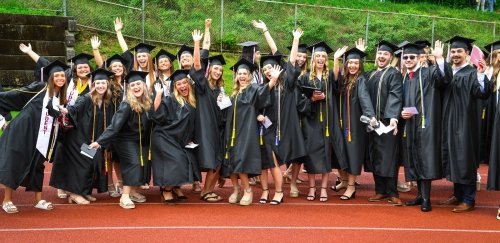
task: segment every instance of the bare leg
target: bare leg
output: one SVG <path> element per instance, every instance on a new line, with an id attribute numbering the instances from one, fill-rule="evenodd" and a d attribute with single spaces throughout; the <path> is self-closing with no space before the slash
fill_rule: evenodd
<path id="1" fill-rule="evenodd" d="M 321 202 L 325 202 L 328 201 L 327 187 L 328 183 L 328 173 L 323 173 L 322 176 L 321 187 L 320 200 Z"/>
<path id="2" fill-rule="evenodd" d="M 275 194 L 272 201 L 279 202 L 281 202 L 283 197 L 283 189 L 282 191 L 283 178 L 282 173 L 280 168 L 276 157 L 273 151 L 273 158 L 275 167 L 271 169 L 271 172 L 274 180 L 275 186 Z"/>
<path id="3" fill-rule="evenodd" d="M 262 190 L 262 194 L 260 199 L 259 202 L 262 203 L 267 203 L 269 194 L 268 176 L 269 170 L 269 169 L 265 169 L 264 171 L 263 169 L 260 177 Z"/>
<path id="4" fill-rule="evenodd" d="M 309 190 L 307 198 L 307 200 L 312 201 L 314 200 L 316 196 L 315 179 L 315 174 L 308 174 Z"/>
<path id="5" fill-rule="evenodd" d="M 294 197 L 298 197 L 299 191 L 297 187 L 297 181 L 300 168 L 300 164 L 296 163 L 292 163 L 291 166 L 292 170 L 291 174 L 290 191 L 290 195 Z"/>
<path id="6" fill-rule="evenodd" d="M 10 202 L 12 201 L 12 195 L 14 190 L 6 186 L 5 185 L 4 196 L 3 203 Z"/>

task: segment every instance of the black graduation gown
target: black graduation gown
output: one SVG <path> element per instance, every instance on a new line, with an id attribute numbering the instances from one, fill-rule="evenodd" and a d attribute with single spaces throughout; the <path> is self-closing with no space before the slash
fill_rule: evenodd
<path id="1" fill-rule="evenodd" d="M 248 84 L 248 86 L 235 96 L 231 98 L 232 106 L 227 108 L 227 113 L 225 133 L 226 147 L 225 160 L 223 165 L 222 174 L 225 178 L 233 174 L 244 173 L 249 175 L 249 177 L 255 176 L 260 174 L 262 170 L 261 161 L 261 151 L 259 145 L 259 134 L 257 116 L 257 111 L 269 104 L 269 85 L 260 86 L 257 84 Z M 234 126 L 234 137 L 232 139 L 233 131 Z M 233 120 L 234 116 L 237 119 Z"/>
<path id="2" fill-rule="evenodd" d="M 479 131 L 477 131 L 478 113 L 477 98 L 485 99 L 491 94 L 491 84 L 485 76 L 484 92 L 481 92 L 481 88 L 478 81 L 476 69 L 471 66 L 466 66 L 453 75 L 451 68 L 445 62 L 445 71 L 446 79 L 444 91 L 442 97 L 442 160 L 445 177 L 452 182 L 460 184 L 475 185 L 477 178 L 478 153 L 477 152 L 479 140 Z"/>
<path id="3" fill-rule="evenodd" d="M 123 180 L 123 184 L 127 186 L 139 186 L 144 184 L 145 177 L 144 168 L 147 165 L 150 124 L 149 116 L 146 112 L 140 113 L 134 112 L 127 102 L 122 102 L 119 109 L 114 115 L 109 126 L 105 130 L 96 141 L 104 148 L 109 148 L 112 143 L 119 158 Z"/>
<path id="4" fill-rule="evenodd" d="M 205 68 L 195 71 L 193 67 L 190 72 L 190 77 L 194 80 L 195 84 L 196 101 L 195 138 L 196 143 L 200 145 L 197 148 L 197 158 L 200 168 L 204 170 L 214 170 L 222 165 L 224 153 L 224 125 L 222 117 L 224 113 L 217 104 L 217 98 L 221 92 L 219 86 L 214 89 L 210 88 L 207 78 L 205 76 Z"/>
<path id="5" fill-rule="evenodd" d="M 416 107 L 419 113 L 406 120 L 403 132 L 403 136 L 406 140 L 406 147 L 401 148 L 406 151 L 407 157 L 404 161 L 405 175 L 406 181 L 411 181 L 427 179 L 442 179 L 441 152 L 441 91 L 444 81 L 444 76 L 436 65 L 430 67 L 422 67 L 415 71 L 413 79 L 409 79 L 409 74 L 406 75 L 403 81 L 403 107 Z M 424 118 L 424 124 L 422 124 L 422 113 Z"/>
<path id="6" fill-rule="evenodd" d="M 307 152 L 304 163 L 305 168 L 309 174 L 316 174 L 329 173 L 333 168 L 342 169 L 346 169 L 347 165 L 346 152 L 342 132 L 340 128 L 340 123 L 336 93 L 338 86 L 334 85 L 333 72 L 330 71 L 327 83 L 323 77 L 320 81 L 317 77 L 313 81 L 309 80 L 310 71 L 300 77 L 298 81 L 300 87 L 315 87 L 325 93 L 327 99 L 319 101 L 313 102 L 307 97 L 305 91 L 301 90 L 302 94 L 298 101 L 298 110 L 302 116 L 301 124 L 306 148 Z M 328 122 L 328 131 L 326 128 Z"/>
<path id="7" fill-rule="evenodd" d="M 263 131 L 262 169 L 275 168 L 273 157 L 273 152 L 277 158 L 279 165 L 295 160 L 306 155 L 306 150 L 302 133 L 299 123 L 299 118 L 297 110 L 297 104 L 295 95 L 296 81 L 300 72 L 300 67 L 296 66 L 292 66 L 289 61 L 286 66 L 285 73 L 283 79 L 283 84 L 275 87 L 270 93 L 271 104 L 264 109 L 263 115 L 268 117 L 273 124 L 266 129 L 261 123 L 259 126 Z M 278 113 L 280 116 L 278 120 Z"/>
<path id="8" fill-rule="evenodd" d="M 363 115 L 374 118 L 375 114 L 366 85 L 366 77 L 362 73 L 357 79 L 355 85 L 350 92 L 349 97 L 349 104 L 347 103 L 348 99 L 346 89 L 339 90 L 338 99 L 339 97 L 339 111 L 341 115 L 341 120 L 340 124 L 343 132 L 343 137 L 346 149 L 347 168 L 344 170 L 353 175 L 360 175 L 361 173 L 362 166 L 367 156 L 368 134 L 366 131 L 367 124 L 361 122 L 359 118 Z M 343 79 L 348 77 L 341 77 L 338 85 L 344 83 Z"/>
<path id="9" fill-rule="evenodd" d="M 368 78 L 366 83 L 371 99 L 377 119 L 381 121 L 384 125 L 389 126 L 391 118 L 399 119 L 402 103 L 402 76 L 400 72 L 393 67 L 387 67 L 381 70 L 374 70 L 366 74 Z M 397 177 L 399 162 L 399 148 L 402 131 L 399 131 L 395 137 L 392 131 L 388 133 L 380 135 L 374 132 L 369 132 L 369 160 L 366 162 L 365 169 L 373 173 L 378 176 L 387 177 Z"/>
<path id="10" fill-rule="evenodd" d="M 46 94 L 46 89 L 43 89 L 33 97 L 24 107 L 19 103 L 10 103 L 7 101 L 14 100 L 19 91 L 15 90 L 7 92 L 0 93 L 0 103 L 3 109 L 8 111 L 13 110 L 22 110 L 19 114 L 7 127 L 0 138 L 0 183 L 15 190 L 20 186 L 26 187 L 26 191 L 42 192 L 44 173 L 44 163 L 47 159 L 40 153 L 36 147 L 44 98 Z M 54 134 L 55 130 L 53 127 L 50 136 L 49 145 L 55 142 L 56 137 Z M 39 89 L 44 83 L 40 82 L 31 87 L 35 90 Z M 26 93 L 21 93 L 19 97 L 21 99 L 25 98 Z M 50 151 L 46 154 L 50 157 Z M 48 124 L 48 126 L 53 126 L 53 124 Z"/>
<path id="11" fill-rule="evenodd" d="M 184 148 L 188 143 L 193 141 L 195 124 L 195 108 L 187 103 L 182 107 L 173 96 L 165 96 L 157 111 L 152 113 L 152 119 L 155 124 L 152 135 L 152 158 L 153 176 L 154 184 L 158 186 L 181 186 L 185 184 L 191 183 L 196 180 L 201 180 L 201 174 L 198 168 L 194 149 Z"/>
<path id="12" fill-rule="evenodd" d="M 497 101 L 497 96 L 494 96 L 494 100 L 496 103 L 496 110 L 494 119 L 493 123 L 491 137 L 492 135 L 491 143 L 489 161 L 489 165 L 487 187 L 488 190 L 500 190 L 500 150 L 499 152 L 500 144 L 500 112 L 497 111 L 500 109 L 500 102 Z M 493 94 L 498 95 L 498 90 Z"/>
<path id="13" fill-rule="evenodd" d="M 488 99 L 484 101 L 486 105 L 485 109 L 484 120 L 484 126 L 482 131 L 484 131 L 482 138 L 482 147 L 480 161 L 485 161 L 483 162 L 489 163 L 489 159 L 491 151 L 491 146 L 493 135 L 493 130 L 495 126 L 494 120 L 497 112 L 497 97 L 499 90 L 493 92 Z"/>
<path id="14" fill-rule="evenodd" d="M 100 135 L 111 121 L 113 109 L 112 102 L 106 106 L 103 104 L 99 107 L 94 105 L 89 94 L 79 96 L 74 105 L 67 108 L 69 116 L 76 127 L 66 133 L 64 143 L 58 160 L 54 162 L 51 175 L 50 186 L 81 195 L 90 195 L 94 187 L 99 193 L 107 191 L 107 173 L 104 161 L 104 155 L 103 150 L 99 150 L 92 160 L 80 153 L 80 148 L 83 143 L 89 144 Z"/>

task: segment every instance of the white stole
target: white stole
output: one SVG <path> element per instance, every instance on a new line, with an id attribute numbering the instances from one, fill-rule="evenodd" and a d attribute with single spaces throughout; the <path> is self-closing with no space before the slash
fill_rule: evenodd
<path id="1" fill-rule="evenodd" d="M 58 122 L 56 118 L 56 120 L 48 114 L 48 110 L 46 107 L 48 103 L 49 99 L 49 95 L 48 91 L 47 91 L 43 100 L 43 105 L 41 114 L 40 123 L 37 139 L 36 146 L 37 150 L 47 159 L 47 153 L 49 150 L 49 145 L 52 150 L 56 141 L 54 141 L 50 146 L 50 136 L 52 131 L 52 127 L 56 128 L 55 129 L 54 134 L 54 139 L 57 135 L 58 129 Z M 58 103 L 58 99 L 53 102 Z M 58 104 L 54 104 L 56 107 Z"/>
<path id="2" fill-rule="evenodd" d="M 73 106 L 75 103 L 76 99 L 77 99 L 79 94 L 78 93 L 76 85 L 73 78 L 70 81 L 70 83 L 68 85 L 66 94 L 67 106 Z"/>

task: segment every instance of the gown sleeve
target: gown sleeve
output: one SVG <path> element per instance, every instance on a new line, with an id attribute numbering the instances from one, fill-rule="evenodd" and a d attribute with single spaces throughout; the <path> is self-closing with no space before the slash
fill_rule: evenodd
<path id="1" fill-rule="evenodd" d="M 29 85 L 21 88 L 8 91 L 0 93 L 0 114 L 4 115 L 5 114 L 11 111 L 18 111 L 22 110 L 29 100 L 45 88 L 45 83 L 39 82 L 34 82 Z"/>
<path id="2" fill-rule="evenodd" d="M 394 69 L 388 77 L 387 81 L 389 86 L 388 96 L 387 97 L 387 101 L 384 113 L 384 118 L 389 119 L 393 118 L 398 119 L 400 111 L 402 108 L 402 75 L 398 71 Z"/>
<path id="3" fill-rule="evenodd" d="M 67 108 L 69 117 L 70 117 L 73 123 L 77 128 L 79 124 L 78 125 L 79 116 L 81 116 L 84 111 L 85 107 L 86 107 L 86 103 L 90 101 L 90 96 L 86 95 L 82 96 L 79 96 L 73 106 L 68 106 Z"/>
<path id="4" fill-rule="evenodd" d="M 97 143 L 106 148 L 109 148 L 110 144 L 115 136 L 118 134 L 129 118 L 131 114 L 132 110 L 128 103 L 124 102 L 122 102 L 119 109 L 118 110 L 114 115 L 112 119 L 111 123 L 100 136 L 96 141 Z"/>
<path id="5" fill-rule="evenodd" d="M 358 97 L 360 104 L 362 112 L 362 114 L 368 117 L 375 117 L 375 114 L 368 90 L 365 83 L 366 79 L 362 77 L 358 79 L 357 87 Z"/>

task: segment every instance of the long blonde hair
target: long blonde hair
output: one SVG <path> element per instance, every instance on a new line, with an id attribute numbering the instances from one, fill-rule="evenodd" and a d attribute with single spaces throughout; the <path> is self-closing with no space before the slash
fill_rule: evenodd
<path id="1" fill-rule="evenodd" d="M 154 65 L 152 61 L 152 57 L 150 53 L 146 53 L 148 62 L 147 69 L 149 80 L 147 81 L 149 81 L 151 92 L 154 88 L 155 78 L 155 74 Z M 137 53 L 134 57 L 134 63 L 133 70 L 139 71 L 139 67 L 137 57 Z M 141 70 L 144 71 L 146 70 Z"/>
<path id="2" fill-rule="evenodd" d="M 234 97 L 240 90 L 240 86 L 241 86 L 237 78 L 237 75 L 236 75 L 233 81 L 234 85 L 233 86 L 233 91 L 231 95 L 232 96 Z M 248 82 L 251 82 L 252 77 L 252 73 L 248 70 L 246 69 L 244 70 L 247 70 L 248 74 L 248 78 L 249 78 Z M 250 85 L 249 83 L 248 85 Z"/>
<path id="3" fill-rule="evenodd" d="M 312 58 L 311 64 L 312 62 L 310 71 L 309 78 L 310 81 L 314 81 L 316 77 L 316 67 L 315 58 L 315 54 L 313 54 L 311 60 Z M 328 56 L 327 54 L 326 58 L 323 71 L 322 74 L 322 79 L 326 81 L 328 81 L 329 68 L 328 67 Z"/>
<path id="4" fill-rule="evenodd" d="M 187 100 L 179 94 L 175 86 L 177 81 L 178 82 L 182 80 L 175 81 L 173 85 L 174 85 L 173 93 L 175 98 L 180 105 L 184 107 L 186 100 L 192 107 L 196 108 L 196 99 L 194 93 L 193 88 L 191 84 L 192 83 L 190 79 L 188 78 L 184 78 L 187 79 L 188 79 L 189 88 L 189 92 Z"/>
<path id="5" fill-rule="evenodd" d="M 127 96 L 126 98 L 127 102 L 131 107 L 133 111 L 140 113 L 144 112 L 148 112 L 151 108 L 152 102 L 150 96 L 148 95 L 147 88 L 145 83 L 143 83 L 143 93 L 141 97 L 137 98 L 135 97 L 131 88 L 127 88 Z"/>
<path id="6" fill-rule="evenodd" d="M 493 68 L 492 77 L 492 79 L 491 77 L 494 86 L 494 90 L 496 91 L 498 87 L 498 83 L 500 80 L 497 80 L 497 78 L 500 72 L 500 61 L 498 60 L 500 55 L 500 50 L 495 50 L 490 54 L 491 56 L 491 61 L 492 59 L 493 63 L 488 63 L 490 62 L 490 58 L 487 58 L 487 65 L 491 66 Z"/>

